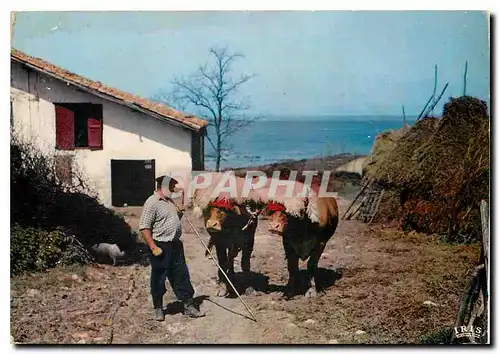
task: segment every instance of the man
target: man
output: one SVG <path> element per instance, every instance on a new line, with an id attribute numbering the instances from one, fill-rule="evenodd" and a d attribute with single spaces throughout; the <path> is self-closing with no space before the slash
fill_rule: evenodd
<path id="1" fill-rule="evenodd" d="M 165 281 L 168 279 L 178 300 L 184 303 L 184 314 L 193 317 L 201 317 L 205 315 L 197 309 L 193 301 L 194 290 L 190 281 L 189 271 L 185 261 L 183 245 L 180 239 L 182 231 L 181 222 L 183 211 L 178 208 L 170 197 L 175 190 L 176 180 L 167 176 L 161 176 L 156 179 L 156 192 L 148 198 L 144 204 L 139 226 L 143 238 L 151 250 L 151 292 L 155 314 L 155 320 L 164 322 L 165 316 L 163 309 L 163 297 L 166 292 Z"/>

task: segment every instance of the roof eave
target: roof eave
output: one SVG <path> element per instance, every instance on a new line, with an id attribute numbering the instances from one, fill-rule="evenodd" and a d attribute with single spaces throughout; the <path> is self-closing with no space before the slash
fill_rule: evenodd
<path id="1" fill-rule="evenodd" d="M 208 122 L 204 125 L 193 125 L 181 122 L 174 118 L 166 115 L 162 115 L 151 111 L 141 106 L 112 96 L 95 89 L 86 86 L 67 79 L 23 60 L 11 54 L 11 59 L 32 69 L 43 73 L 54 78 L 76 87 L 82 90 L 107 100 L 127 107 L 162 121 L 176 126 L 181 127 L 197 132 L 205 128 L 208 124 Z"/>

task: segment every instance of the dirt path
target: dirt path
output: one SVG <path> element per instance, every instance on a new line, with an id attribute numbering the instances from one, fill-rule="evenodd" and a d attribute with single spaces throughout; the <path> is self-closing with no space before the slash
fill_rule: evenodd
<path id="1" fill-rule="evenodd" d="M 280 239 L 269 235 L 266 230 L 267 222 L 261 220 L 257 233 L 251 269 L 256 273 L 252 280 L 260 296 L 242 296 L 258 318 L 258 323 L 249 320 L 247 311 L 238 299 L 214 297 L 216 268 L 210 259 L 204 256 L 204 250 L 193 232 L 185 225 L 183 238 L 187 260 L 196 294 L 207 316 L 196 319 L 184 318 L 175 302 L 169 305 L 166 321 L 159 323 L 153 320 L 149 291 L 149 266 L 87 267 L 71 271 L 58 269 L 45 273 L 13 279 L 11 288 L 12 334 L 17 342 L 56 343 L 108 343 L 113 332 L 112 343 L 174 344 L 179 343 L 398 343 L 416 342 L 423 335 L 453 324 L 462 284 L 461 279 L 477 258 L 477 246 L 454 246 L 441 244 L 417 234 L 407 235 L 378 227 L 370 230 L 367 225 L 354 221 L 341 222 L 333 239 L 328 243 L 320 263 L 325 290 L 314 299 L 298 296 L 286 302 L 281 296 L 287 277 L 285 262 Z M 206 236 L 201 221 L 192 219 L 202 234 Z M 173 301 L 170 288 L 165 299 L 167 303 Z M 436 306 L 422 304 L 427 300 L 432 301 Z M 129 221 L 133 226 L 137 221 L 129 217 Z M 235 268 L 239 272 L 239 257 Z M 346 206 L 340 204 L 341 214 Z"/>
<path id="2" fill-rule="evenodd" d="M 236 298 L 220 298 L 214 296 L 216 289 L 216 268 L 212 260 L 204 256 L 204 251 L 199 241 L 186 223 L 184 226 L 183 241 L 193 284 L 196 292 L 195 296 L 204 298 L 201 307 L 206 313 L 205 318 L 193 319 L 186 318 L 174 308 L 165 323 L 157 323 L 151 320 L 151 311 L 148 294 L 149 268 L 142 268 L 135 271 L 137 289 L 133 298 L 129 301 L 128 306 L 120 310 L 116 317 L 116 329 L 113 343 L 260 343 L 289 342 L 305 336 L 310 324 L 295 324 L 295 316 L 280 305 L 283 286 L 288 278 L 283 254 L 281 240 L 267 234 L 267 221 L 261 221 L 256 236 L 252 268 L 254 272 L 259 272 L 251 280 L 255 287 L 260 291 L 258 296 L 243 296 L 244 301 L 248 304 L 258 319 L 258 324 L 249 319 L 249 315 L 241 302 Z M 339 238 L 331 242 L 321 262 L 321 266 L 330 270 L 337 266 L 330 255 L 343 239 Z M 344 223 L 339 227 L 338 234 L 348 238 L 352 238 L 352 224 Z M 205 235 L 201 222 L 192 219 L 201 234 Z M 174 301 L 170 290 L 166 296 L 167 301 Z M 238 257 L 235 267 L 239 272 L 240 266 Z M 329 338 L 322 338 L 320 342 L 327 343 Z M 357 224 L 355 232 L 362 231 Z M 319 338 L 312 338 L 312 342 L 318 342 Z M 263 293 L 269 288 L 271 292 Z"/>

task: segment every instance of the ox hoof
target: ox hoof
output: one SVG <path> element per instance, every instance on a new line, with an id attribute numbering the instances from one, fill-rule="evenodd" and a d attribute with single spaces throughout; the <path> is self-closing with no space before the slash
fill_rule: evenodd
<path id="1" fill-rule="evenodd" d="M 295 290 L 296 289 L 288 288 L 284 291 L 283 295 L 283 299 L 284 297 L 287 301 L 288 300 L 294 297 L 296 293 Z"/>
<path id="2" fill-rule="evenodd" d="M 312 288 L 309 288 L 305 295 L 306 298 L 313 298 L 317 296 L 317 292 L 315 288 L 314 287 L 310 287 Z"/>
<path id="3" fill-rule="evenodd" d="M 250 286 L 245 289 L 245 295 L 250 296 L 254 296 L 258 295 L 258 292 L 252 287 Z"/>
<path id="4" fill-rule="evenodd" d="M 216 296 L 219 297 L 226 297 L 229 293 L 226 287 L 224 286 L 219 286 L 216 291 Z"/>

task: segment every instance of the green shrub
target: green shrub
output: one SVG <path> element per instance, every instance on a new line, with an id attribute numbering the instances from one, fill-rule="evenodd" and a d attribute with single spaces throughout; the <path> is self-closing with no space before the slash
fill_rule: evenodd
<path id="1" fill-rule="evenodd" d="M 76 236 L 72 234 L 70 230 L 60 227 L 48 231 L 38 227 L 23 226 L 16 224 L 11 229 L 11 241 L 10 245 L 11 255 L 11 275 L 29 271 L 42 271 L 53 267 L 59 264 L 63 265 L 82 264 L 88 263 L 93 259 L 86 247 L 77 240 Z"/>
<path id="2" fill-rule="evenodd" d="M 33 143 L 21 138 L 13 131 L 11 137 L 10 165 L 11 175 L 11 275 L 30 270 L 39 271 L 61 264 L 86 263 L 92 259 L 89 253 L 92 245 L 103 242 L 115 243 L 130 256 L 130 261 L 142 260 L 142 256 L 136 246 L 136 240 L 124 219 L 100 203 L 96 196 L 86 183 L 86 178 L 77 165 L 72 166 L 73 174 L 72 179 L 63 181 L 57 177 L 56 156 L 42 151 Z"/>
<path id="3" fill-rule="evenodd" d="M 62 232 L 59 230 L 47 231 L 32 227 L 23 227 L 15 224 L 11 229 L 11 241 L 10 245 L 11 257 L 11 274 L 17 274 L 26 271 L 32 270 L 41 271 L 55 266 L 63 253 L 64 239 Z"/>

